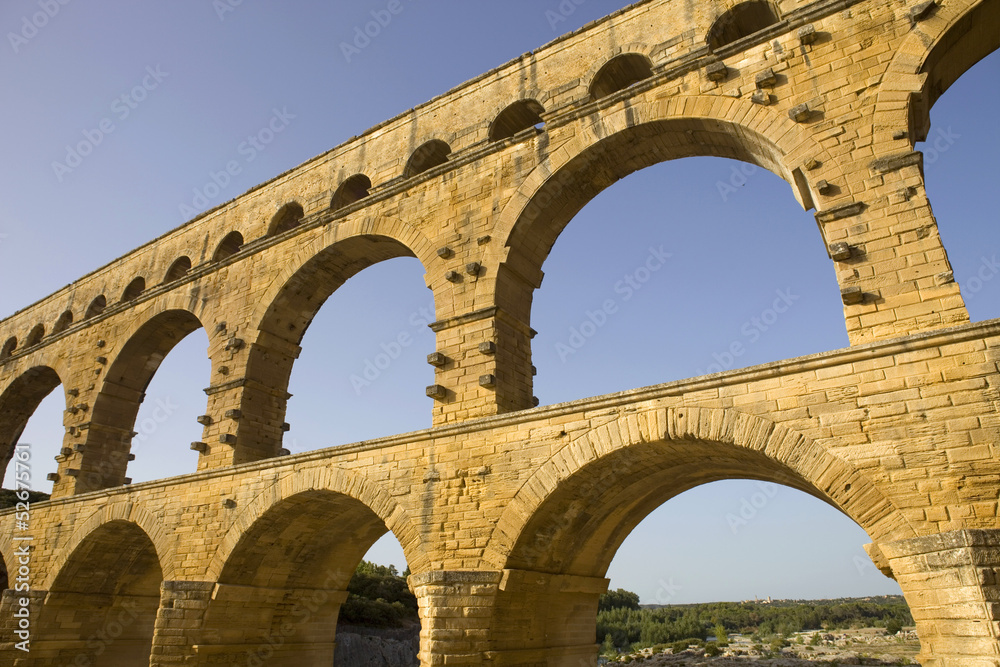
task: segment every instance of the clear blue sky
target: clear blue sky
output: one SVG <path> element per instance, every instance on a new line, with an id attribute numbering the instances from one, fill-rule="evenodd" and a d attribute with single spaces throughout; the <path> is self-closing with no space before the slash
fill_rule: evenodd
<path id="1" fill-rule="evenodd" d="M 246 0 L 221 15 L 211 0 L 69 2 L 28 40 L 9 39 L 39 7 L 36 0 L 8 0 L 0 5 L 0 90 L 4 91 L 0 140 L 0 313 L 10 314 L 183 222 L 180 207 L 236 154 L 245 137 L 263 126 L 277 107 L 296 117 L 213 204 L 238 194 L 423 101 L 626 4 L 610 0 L 588 0 L 554 30 L 546 16 L 558 0 L 403 2 L 404 9 L 371 44 L 348 64 L 339 46 L 386 1 L 321 2 Z M 740 340 L 747 350 L 733 365 L 747 366 L 848 345 L 833 267 L 824 251 L 812 213 L 801 211 L 785 181 L 758 168 L 724 198 L 718 187 L 745 165 L 719 159 L 688 159 L 643 170 L 614 186 L 591 203 L 568 227 L 545 265 L 546 277 L 534 306 L 536 392 L 544 405 L 688 377 L 711 370 L 715 355 Z M 611 566 L 612 586 L 633 589 L 646 601 L 688 602 L 763 596 L 808 598 L 899 592 L 897 587 L 874 570 L 861 548 L 868 538 L 849 518 L 792 489 L 780 488 L 747 524 L 732 528 L 726 520 L 759 490 L 753 482 L 731 481 L 700 487 L 664 504 L 631 535 Z M 371 267 L 332 296 L 307 334 L 292 380 L 287 447 L 298 452 L 428 427 L 431 406 L 423 391 L 433 376 L 423 357 L 435 348 L 431 331 L 411 325 L 411 315 L 433 305 L 418 261 L 401 259 Z M 1000 61 L 996 53 L 965 75 L 933 108 L 934 128 L 950 129 L 955 142 L 926 166 L 928 188 L 958 280 L 964 284 L 973 321 L 1000 315 L 1000 280 L 993 273 L 970 294 L 969 281 L 1000 249 L 995 198 L 1000 137 L 992 109 L 1000 108 Z M 187 445 L 200 437 L 209 372 L 204 332 L 189 335 L 170 355 L 148 389 L 130 473 L 136 482 L 195 470 L 195 457 Z M 673 258 L 576 354 L 561 359 L 556 347 L 606 298 L 616 298 L 613 285 L 661 245 Z M 22 438 L 36 447 L 36 487 L 44 490 L 61 442 L 61 389 L 42 404 Z M 370 387 L 356 393 L 349 379 L 403 330 L 415 343 Z M 66 160 L 66 149 L 108 119 L 115 129 L 70 173 L 52 166 Z M 745 335 L 743 325 L 766 310 L 779 290 L 792 292 L 795 305 L 757 338 Z M 404 566 L 398 546 L 389 536 L 374 547 L 371 558 Z M 145 80 L 149 89 L 132 107 L 119 99 Z M 156 404 L 171 406 L 165 423 L 151 419 Z"/>

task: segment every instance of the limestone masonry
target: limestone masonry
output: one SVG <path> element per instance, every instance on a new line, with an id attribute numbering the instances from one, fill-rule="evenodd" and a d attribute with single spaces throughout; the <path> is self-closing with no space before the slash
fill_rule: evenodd
<path id="1" fill-rule="evenodd" d="M 12 665 L 332 665 L 337 612 L 356 564 L 386 528 L 402 543 L 422 612 L 422 665 L 576 666 L 596 664 L 595 612 L 611 557 L 633 527 L 664 501 L 701 483 L 748 476 L 792 486 L 835 505 L 869 533 L 873 561 L 900 583 L 917 621 L 924 666 L 1000 666 L 1000 320 L 971 324 L 926 196 L 918 142 L 927 136 L 932 103 L 965 71 L 1000 45 L 1000 0 L 644 1 L 512 61 L 203 215 L 0 322 L 0 455 L 7 464 L 23 426 L 43 397 L 57 386 L 66 394 L 65 435 L 52 501 L 32 506 L 31 592 L 4 591 L 0 612 L 0 660 Z M 842 292 L 851 348 L 561 405 L 533 407 L 530 305 L 546 256 L 564 226 L 597 193 L 633 171 L 666 160 L 698 154 L 740 159 L 778 173 L 815 218 Z M 436 308 L 435 384 L 426 390 L 435 425 L 426 431 L 292 456 L 281 450 L 287 383 L 305 329 L 327 296 L 353 275 L 380 260 L 413 255 L 423 263 Z M 136 415 L 148 381 L 172 346 L 198 327 L 208 332 L 212 369 L 197 473 L 165 481 L 128 485 L 126 471 Z M 0 513 L 0 549 L 13 589 L 22 547 L 13 510 Z M 18 611 L 31 612 L 31 653 L 18 650 Z"/>

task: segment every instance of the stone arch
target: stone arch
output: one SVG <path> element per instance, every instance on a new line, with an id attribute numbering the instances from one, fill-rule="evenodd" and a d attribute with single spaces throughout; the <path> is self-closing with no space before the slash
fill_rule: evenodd
<path id="1" fill-rule="evenodd" d="M 614 56 L 601 66 L 592 79 L 589 88 L 591 99 L 600 99 L 611 95 L 639 82 L 653 77 L 652 63 L 646 54 L 635 52 L 628 52 Z"/>
<path id="2" fill-rule="evenodd" d="M 543 651 L 566 646 L 593 652 L 597 598 L 608 583 L 604 577 L 614 555 L 628 535 L 650 513 L 672 497 L 699 485 L 724 479 L 747 478 L 782 484 L 806 492 L 842 510 L 878 541 L 913 537 L 917 534 L 899 509 L 861 472 L 804 435 L 772 421 L 732 410 L 674 407 L 619 416 L 567 442 L 524 483 L 498 519 L 484 554 L 484 562 L 505 572 L 491 626 L 496 628 L 496 651 L 531 648 Z M 508 631 L 520 619 L 532 619 L 526 632 L 516 638 Z M 538 589 L 560 592 L 545 596 L 545 605 L 539 605 Z"/>
<path id="3" fill-rule="evenodd" d="M 169 532 L 156 516 L 145 508 L 139 500 L 111 502 L 95 510 L 77 525 L 69 539 L 59 550 L 53 559 L 56 564 L 42 588 L 48 589 L 56 585 L 57 578 L 65 574 L 63 568 L 80 546 L 104 527 L 114 523 L 130 523 L 148 539 L 157 555 L 158 564 L 164 579 L 170 580 L 174 578 L 176 567 L 176 549 Z"/>
<path id="4" fill-rule="evenodd" d="M 0 347 L 0 360 L 6 359 L 12 356 L 17 349 L 18 341 L 15 336 L 10 336 L 4 343 L 2 347 Z"/>
<path id="5" fill-rule="evenodd" d="M 928 15 L 914 21 L 913 28 L 901 45 L 897 48 L 884 76 L 876 101 L 874 120 L 876 128 L 882 128 L 889 134 L 896 130 L 906 130 L 909 146 L 926 139 L 930 128 L 929 111 L 938 98 L 963 74 L 983 58 L 1000 48 L 1000 32 L 996 28 L 1000 20 L 1000 0 L 961 0 L 932 6 Z"/>
<path id="6" fill-rule="evenodd" d="M 41 342 L 45 335 L 45 328 L 43 324 L 39 323 L 32 328 L 25 340 L 25 347 L 31 347 Z"/>
<path id="7" fill-rule="evenodd" d="M 237 253 L 241 249 L 244 244 L 244 236 L 238 231 L 232 231 L 224 237 L 215 250 L 212 261 L 216 262 L 221 261 Z"/>
<path id="8" fill-rule="evenodd" d="M 437 139 L 432 139 L 417 147 L 413 152 L 407 162 L 403 172 L 403 178 L 410 178 L 426 172 L 447 162 L 452 152 L 451 146 L 443 140 Z"/>
<path id="9" fill-rule="evenodd" d="M 154 630 L 164 572 L 157 546 L 151 536 L 133 516 L 149 524 L 149 517 L 129 503 L 116 503 L 99 511 L 79 527 L 56 561 L 58 565 L 46 587 L 47 594 L 35 626 L 41 635 L 54 643 L 43 652 L 52 654 L 53 664 L 73 664 L 81 654 L 90 657 L 88 664 L 105 667 L 123 664 L 145 664 L 151 655 Z M 65 623 L 68 614 L 73 622 Z"/>
<path id="10" fill-rule="evenodd" d="M 412 571 L 423 571 L 431 566 L 421 537 L 408 513 L 380 486 L 355 472 L 337 468 L 330 470 L 310 469 L 286 475 L 277 483 L 270 486 L 267 492 L 256 497 L 245 507 L 241 508 L 216 551 L 205 575 L 214 582 L 224 580 L 226 567 L 232 567 L 233 555 L 242 547 L 252 547 L 246 538 L 262 517 L 275 510 L 287 506 L 288 501 L 311 494 L 342 497 L 346 506 L 357 509 L 365 522 L 378 520 L 384 528 L 375 538 L 380 537 L 387 530 L 392 532 L 401 545 Z M 350 566 L 352 574 L 357 561 Z M 357 557 L 362 557 L 367 548 Z"/>
<path id="11" fill-rule="evenodd" d="M 301 222 L 305 214 L 302 205 L 294 201 L 283 205 L 273 217 L 268 226 L 267 236 L 271 236 L 281 234 L 297 227 Z"/>
<path id="12" fill-rule="evenodd" d="M 15 446 L 29 420 L 45 397 L 54 391 L 62 382 L 56 370 L 47 366 L 36 366 L 19 375 L 0 394 L 0 477 L 6 469 L 13 455 Z"/>
<path id="13" fill-rule="evenodd" d="M 93 404 L 90 424 L 86 434 L 85 448 L 80 456 L 77 492 L 118 486 L 124 483 L 134 424 L 147 387 L 163 360 L 180 341 L 198 328 L 204 328 L 199 318 L 189 310 L 161 303 L 157 310 L 150 312 L 123 338 L 125 342 L 104 373 Z"/>
<path id="14" fill-rule="evenodd" d="M 85 312 L 84 319 L 90 319 L 99 315 L 104 311 L 107 306 L 107 299 L 103 294 L 94 298 Z"/>
<path id="15" fill-rule="evenodd" d="M 490 126 L 489 133 L 489 140 L 494 142 L 510 138 L 523 131 L 543 123 L 542 115 L 545 111 L 544 107 L 535 99 L 521 99 L 509 105 L 498 114 Z"/>
<path id="16" fill-rule="evenodd" d="M 183 256 L 177 259 L 171 264 L 166 273 L 163 280 L 164 284 L 178 280 L 187 274 L 192 269 L 192 263 L 189 257 Z"/>
<path id="17" fill-rule="evenodd" d="M 73 322 L 73 314 L 71 310 L 66 310 L 58 318 L 51 333 L 56 334 L 66 330 Z"/>
<path id="18" fill-rule="evenodd" d="M 786 116 L 743 100 L 725 100 L 703 95 L 652 102 L 636 102 L 632 107 L 603 115 L 600 122 L 581 129 L 579 141 L 550 155 L 548 160 L 528 175 L 500 213 L 494 231 L 498 241 L 487 261 L 500 266 L 495 285 L 498 300 L 522 309 L 513 314 L 530 324 L 531 291 L 541 285 L 541 267 L 555 242 L 574 216 L 600 192 L 635 171 L 667 160 L 697 156 L 715 156 L 745 161 L 768 169 L 789 183 L 796 198 L 806 209 L 812 207 L 812 193 L 797 174 L 798 166 L 810 156 L 822 161 L 839 182 L 844 182 L 837 161 Z M 481 280 L 477 286 L 477 300 L 487 298 L 492 283 Z"/>
<path id="19" fill-rule="evenodd" d="M 341 183 L 334 194 L 331 200 L 330 209 L 336 211 L 356 202 L 369 196 L 369 192 L 372 187 L 372 183 L 369 177 L 363 174 L 355 174 Z"/>
<path id="20" fill-rule="evenodd" d="M 363 556 L 388 527 L 401 543 L 412 569 L 430 567 L 417 531 L 407 514 L 386 491 L 360 475 L 340 469 L 322 471 L 313 470 L 287 475 L 240 511 L 216 553 L 206 575 L 217 584 L 205 616 L 205 637 L 221 646 L 211 652 L 241 655 L 267 643 L 273 629 L 296 617 L 303 607 L 311 610 L 306 621 L 288 623 L 289 633 L 283 637 L 290 648 L 274 647 L 281 659 L 284 650 L 297 651 L 299 656 L 317 656 L 314 664 L 332 664 L 337 617 L 349 582 Z M 248 621 L 236 630 L 230 623 L 235 609 Z"/>
<path id="21" fill-rule="evenodd" d="M 705 40 L 711 50 L 715 51 L 741 39 L 751 35 L 779 22 L 782 14 L 775 4 L 767 0 L 747 0 L 733 5 L 713 23 L 707 35 Z"/>
<path id="22" fill-rule="evenodd" d="M 136 299 L 146 290 L 146 283 L 144 278 L 140 276 L 131 281 L 123 292 L 121 299 L 122 302 L 128 302 Z"/>
<path id="23" fill-rule="evenodd" d="M 390 218 L 379 218 L 374 221 L 364 219 L 346 220 L 340 224 L 325 227 L 309 241 L 303 241 L 298 253 L 284 261 L 282 271 L 274 278 L 268 291 L 260 296 L 258 309 L 251 318 L 249 331 L 255 331 L 256 340 L 249 347 L 245 374 L 247 380 L 269 388 L 251 397 L 247 393 L 243 400 L 255 402 L 255 406 L 242 408 L 245 418 L 262 410 L 272 416 L 253 424 L 252 433 L 239 431 L 240 447 L 249 447 L 246 461 L 278 455 L 282 436 L 280 428 L 287 402 L 287 387 L 302 338 L 312 321 L 328 298 L 349 279 L 374 264 L 400 257 L 415 257 L 427 268 L 433 251 L 429 241 L 409 225 Z"/>
<path id="24" fill-rule="evenodd" d="M 677 476 L 677 485 L 664 497 L 645 480 L 613 494 L 620 500 L 624 494 L 641 494 L 633 501 L 632 509 L 651 511 L 676 494 L 707 482 L 743 476 L 787 485 L 814 496 L 838 508 L 867 531 L 874 541 L 890 541 L 918 536 L 905 517 L 865 475 L 806 436 L 767 419 L 731 410 L 680 407 L 655 410 L 621 417 L 587 432 L 558 451 L 525 483 L 499 519 L 487 547 L 485 560 L 497 566 L 528 565 L 517 550 L 538 551 L 524 544 L 525 535 L 531 533 L 531 524 L 539 522 L 539 514 L 556 503 L 568 501 L 567 489 L 581 482 L 580 474 L 589 474 L 620 465 L 637 463 L 626 459 L 631 450 L 641 449 L 647 463 L 677 465 L 679 469 L 690 464 L 700 477 L 687 480 Z M 735 461 L 757 464 L 744 469 L 723 466 L 725 457 L 748 455 Z M 586 500 L 581 500 L 592 516 L 605 510 Z M 567 526 L 565 532 L 567 539 L 577 539 L 577 535 Z M 611 471 L 611 476 L 625 476 L 624 467 Z M 660 474 L 649 465 L 643 475 Z M 621 540 L 628 534 L 617 533 Z M 706 472 L 717 467 L 718 473 Z"/>

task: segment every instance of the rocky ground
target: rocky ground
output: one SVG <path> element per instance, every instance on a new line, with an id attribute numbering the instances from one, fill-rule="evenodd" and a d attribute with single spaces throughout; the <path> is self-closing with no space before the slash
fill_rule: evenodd
<path id="1" fill-rule="evenodd" d="M 767 645 L 747 637 L 734 635 L 729 638 L 730 645 L 722 649 L 721 656 L 708 657 L 703 648 L 692 648 L 674 655 L 669 651 L 655 654 L 649 649 L 622 659 L 650 667 L 667 666 L 709 665 L 713 667 L 747 665 L 751 663 L 756 667 L 816 667 L 817 663 L 831 665 L 916 665 L 915 658 L 921 646 L 913 629 L 904 630 L 895 636 L 887 636 L 883 629 L 862 629 L 843 632 L 820 632 L 818 641 L 814 640 L 815 632 L 800 633 L 790 638 L 791 645 L 776 652 L 769 651 Z"/>

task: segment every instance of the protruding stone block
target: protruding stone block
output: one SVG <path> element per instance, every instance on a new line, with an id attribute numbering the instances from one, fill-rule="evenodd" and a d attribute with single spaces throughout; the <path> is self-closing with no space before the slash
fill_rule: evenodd
<path id="1" fill-rule="evenodd" d="M 725 80 L 728 75 L 728 67 L 722 62 L 716 62 L 709 65 L 705 68 L 705 76 L 711 81 L 719 82 Z"/>
<path id="2" fill-rule="evenodd" d="M 808 121 L 812 116 L 812 111 L 808 104 L 803 103 L 796 106 L 791 109 L 788 114 L 792 120 L 798 123 L 803 123 Z"/>
<path id="3" fill-rule="evenodd" d="M 755 76 L 755 84 L 758 88 L 774 86 L 777 82 L 777 78 L 772 68 L 767 68 Z"/>
<path id="4" fill-rule="evenodd" d="M 426 395 L 434 399 L 439 400 L 443 399 L 447 396 L 447 392 L 446 388 L 440 385 L 434 384 L 436 385 L 431 385 L 426 388 Z"/>
<path id="5" fill-rule="evenodd" d="M 849 287 L 841 290 L 842 301 L 846 305 L 854 305 L 862 303 L 865 297 L 864 293 L 860 287 Z"/>
<path id="6" fill-rule="evenodd" d="M 848 243 L 844 242 L 830 244 L 829 250 L 831 258 L 836 261 L 845 261 L 851 258 L 852 254 L 852 248 Z"/>

